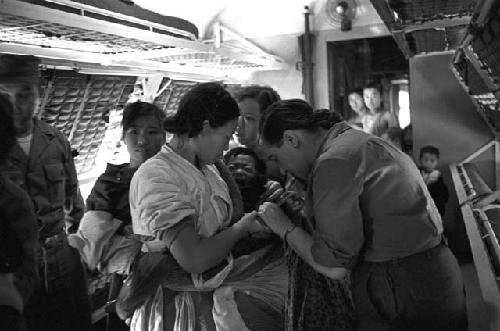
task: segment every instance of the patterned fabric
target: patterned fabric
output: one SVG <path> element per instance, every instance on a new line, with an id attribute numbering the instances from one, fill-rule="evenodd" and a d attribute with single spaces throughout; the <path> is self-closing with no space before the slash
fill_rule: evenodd
<path id="1" fill-rule="evenodd" d="M 354 330 L 355 314 L 349 278 L 339 281 L 330 279 L 318 273 L 300 258 L 290 247 L 286 245 L 285 252 L 289 276 L 288 295 L 285 314 L 285 331 L 329 330 L 336 331 L 349 331 Z M 303 213 L 306 186 L 289 175 L 285 187 L 288 192 L 294 192 L 292 201 L 287 201 L 285 205 L 285 211 L 298 226 L 307 231 L 312 232 L 305 221 Z"/>
<path id="2" fill-rule="evenodd" d="M 307 331 L 311 330 L 332 331 L 353 331 L 355 323 L 355 311 L 350 289 L 350 282 L 349 278 L 342 280 L 332 280 L 318 273 L 303 261 L 295 252 L 288 248 L 286 253 L 289 273 L 288 297 L 286 305 L 285 320 L 285 331 Z"/>

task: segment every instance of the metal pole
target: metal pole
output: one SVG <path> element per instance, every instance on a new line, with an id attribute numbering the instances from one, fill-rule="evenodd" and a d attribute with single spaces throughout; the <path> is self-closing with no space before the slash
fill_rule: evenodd
<path id="1" fill-rule="evenodd" d="M 304 9 L 305 26 L 304 35 L 303 45 L 304 49 L 303 54 L 304 54 L 303 63 L 303 70 L 304 90 L 305 96 L 307 101 L 314 107 L 313 69 L 312 56 L 312 47 L 310 27 L 309 20 L 310 11 L 309 10 L 309 6 L 305 6 Z"/>

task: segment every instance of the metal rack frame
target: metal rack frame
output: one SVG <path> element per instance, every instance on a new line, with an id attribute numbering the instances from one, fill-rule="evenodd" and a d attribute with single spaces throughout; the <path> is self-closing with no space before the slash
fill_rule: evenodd
<path id="1" fill-rule="evenodd" d="M 222 79 L 234 76 L 236 71 L 277 70 L 288 68 L 288 64 L 280 58 L 268 53 L 247 41 L 243 37 L 235 38 L 233 33 L 233 39 L 217 44 L 213 41 L 200 41 L 187 32 L 115 13 L 65 0 L 44 0 L 73 7 L 79 14 L 32 4 L 17 0 L 3 0 L 0 9 L 0 52 L 36 55 L 46 61 L 54 63 L 54 59 L 72 64 L 77 69 L 81 66 L 90 66 L 107 70 L 129 71 L 146 75 L 151 74 L 180 75 L 193 77 L 198 80 L 205 79 Z M 111 22 L 87 16 L 89 12 L 141 24 L 144 29 Z M 43 28 L 55 31 L 54 35 L 45 35 L 39 32 Z M 159 29 L 183 36 L 183 38 L 157 32 Z M 1 23 L 10 21 L 15 22 L 7 26 Z M 87 38 L 79 38 L 84 34 Z"/>
<path id="2" fill-rule="evenodd" d="M 453 181 L 456 191 L 466 230 L 469 240 L 479 282 L 481 292 L 484 302 L 490 313 L 489 330 L 495 331 L 500 329 L 500 276 L 495 269 L 500 259 L 500 246 L 497 238 L 491 226 L 491 222 L 484 211 L 489 208 L 480 209 L 476 208 L 472 202 L 476 195 L 474 188 L 468 175 L 462 163 L 456 164 L 450 166 Z M 498 142 L 494 142 L 496 150 L 498 150 Z M 463 161 L 469 161 L 475 157 L 472 156 Z M 499 208 L 496 204 L 493 208 Z"/>
<path id="3" fill-rule="evenodd" d="M 391 2 L 387 0 L 371 0 L 372 4 L 391 33 L 394 39 L 406 58 L 410 58 L 415 55 L 434 52 L 435 51 L 440 52 L 453 50 L 456 45 L 451 44 L 447 29 L 461 27 L 465 29 L 469 23 L 471 18 L 471 14 L 452 15 L 448 17 L 443 17 L 439 15 L 425 19 L 416 19 L 412 22 L 404 22 L 398 15 L 395 8 L 391 7 Z M 445 29 L 444 42 L 446 46 L 442 49 L 438 50 L 418 50 L 414 51 L 411 46 L 409 41 L 413 39 L 413 34 L 425 31 L 431 33 L 440 31 Z"/>

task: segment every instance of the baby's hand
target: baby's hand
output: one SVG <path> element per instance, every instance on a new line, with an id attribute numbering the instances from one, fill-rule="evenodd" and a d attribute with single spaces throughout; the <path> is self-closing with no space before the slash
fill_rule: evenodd
<path id="1" fill-rule="evenodd" d="M 285 191 L 284 189 L 279 182 L 275 181 L 268 181 L 265 186 L 266 190 L 266 192 L 264 192 L 260 198 L 261 201 L 273 201 L 273 202 L 277 200 L 282 196 Z"/>

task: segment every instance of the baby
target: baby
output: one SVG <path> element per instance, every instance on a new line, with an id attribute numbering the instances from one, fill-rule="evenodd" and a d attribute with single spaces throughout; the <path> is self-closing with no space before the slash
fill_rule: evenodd
<path id="1" fill-rule="evenodd" d="M 243 198 L 244 210 L 247 213 L 255 210 L 261 199 L 261 196 L 267 191 L 267 180 L 265 176 L 265 165 L 262 160 L 258 158 L 257 154 L 248 148 L 240 147 L 232 149 L 225 154 L 224 160 L 228 168 L 236 182 L 241 192 Z"/>

